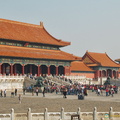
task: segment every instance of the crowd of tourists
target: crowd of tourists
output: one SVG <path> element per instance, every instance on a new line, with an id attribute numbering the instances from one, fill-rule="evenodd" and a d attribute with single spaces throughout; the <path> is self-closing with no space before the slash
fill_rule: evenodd
<path id="1" fill-rule="evenodd" d="M 57 94 L 61 94 L 65 95 L 62 97 L 66 98 L 66 95 L 77 95 L 81 94 L 85 96 L 88 96 L 88 91 L 91 90 L 91 91 L 96 93 L 99 97 L 100 95 L 104 96 L 102 95 L 107 96 L 111 96 L 109 95 L 113 96 L 113 95 L 118 93 L 118 87 L 115 85 L 85 85 L 78 83 L 71 84 L 67 85 L 59 85 L 50 81 L 51 80 L 44 80 L 44 85 L 45 85 L 44 89 L 44 94 L 47 93 L 53 93 L 55 92 Z M 36 88 L 32 88 L 31 86 L 27 88 L 26 87 L 26 91 L 36 93 Z M 42 92 L 43 92 L 43 90 L 40 89 L 37 91 Z"/>
<path id="2" fill-rule="evenodd" d="M 98 86 L 93 86 L 92 88 L 92 92 L 94 92 L 95 91 L 98 96 L 101 95 L 103 96 L 103 93 L 105 93 L 105 96 L 112 96 L 113 98 L 114 94 L 117 94 L 119 90 L 118 86 L 114 85 L 100 85 Z"/>

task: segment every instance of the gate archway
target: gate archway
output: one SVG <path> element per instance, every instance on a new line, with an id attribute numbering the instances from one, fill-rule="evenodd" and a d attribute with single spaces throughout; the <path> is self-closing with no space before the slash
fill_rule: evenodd
<path id="1" fill-rule="evenodd" d="M 4 74 L 9 75 L 10 73 L 10 64 L 6 63 L 3 63 L 2 66 L 2 74 Z"/>
<path id="2" fill-rule="evenodd" d="M 104 69 L 102 72 L 102 77 L 106 77 L 106 71 Z"/>
<path id="3" fill-rule="evenodd" d="M 59 66 L 58 69 L 58 74 L 60 75 L 64 75 L 65 73 L 65 68 L 63 66 Z"/>
<path id="4" fill-rule="evenodd" d="M 46 65 L 42 65 L 40 66 L 41 72 L 41 74 L 42 76 L 47 74 L 48 72 L 48 67 Z"/>
<path id="5" fill-rule="evenodd" d="M 112 71 L 113 70 L 109 69 L 107 71 L 107 77 L 111 77 L 112 79 Z"/>
<path id="6" fill-rule="evenodd" d="M 52 76 L 56 75 L 56 67 L 53 65 L 51 65 L 50 68 L 50 74 L 54 75 Z"/>
<path id="7" fill-rule="evenodd" d="M 32 75 L 34 75 L 38 73 L 38 67 L 35 65 L 31 65 L 32 69 Z"/>
<path id="8" fill-rule="evenodd" d="M 14 64 L 13 67 L 13 73 L 16 74 L 22 74 L 22 65 L 20 64 Z"/>
<path id="9" fill-rule="evenodd" d="M 28 64 L 24 66 L 24 73 L 26 74 L 30 74 L 30 65 Z"/>

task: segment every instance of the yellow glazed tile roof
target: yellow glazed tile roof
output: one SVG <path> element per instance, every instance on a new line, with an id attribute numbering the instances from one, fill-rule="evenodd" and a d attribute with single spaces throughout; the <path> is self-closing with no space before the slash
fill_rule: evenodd
<path id="1" fill-rule="evenodd" d="M 79 60 L 80 58 L 68 53 L 64 52 L 60 50 L 54 50 L 42 49 L 32 48 L 22 47 L 12 46 L 4 45 L 0 45 L 0 56 L 15 57 L 30 58 L 42 59 L 46 59 L 61 60 L 68 60 L 72 61 L 75 60 Z"/>
<path id="2" fill-rule="evenodd" d="M 55 38 L 46 31 L 44 27 L 42 22 L 41 21 L 41 25 L 37 25 L 31 24 L 20 22 L 9 20 L 4 19 L 0 19 L 0 38 L 3 39 L 7 39 L 19 41 L 30 42 L 39 43 L 52 45 L 61 46 L 65 46 L 70 45 L 70 42 L 66 42 Z"/>

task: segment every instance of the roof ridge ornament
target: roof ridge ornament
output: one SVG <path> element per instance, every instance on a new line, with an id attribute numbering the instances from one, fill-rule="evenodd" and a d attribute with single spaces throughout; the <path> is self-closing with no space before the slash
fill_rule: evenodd
<path id="1" fill-rule="evenodd" d="M 43 23 L 44 22 L 40 21 L 40 26 L 43 27 L 44 27 Z"/>

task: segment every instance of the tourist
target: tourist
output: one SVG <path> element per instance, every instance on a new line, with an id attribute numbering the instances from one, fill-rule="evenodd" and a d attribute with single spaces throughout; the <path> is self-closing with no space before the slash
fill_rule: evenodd
<path id="1" fill-rule="evenodd" d="M 37 87 L 35 91 L 37 96 L 38 96 L 39 89 Z"/>
<path id="2" fill-rule="evenodd" d="M 87 96 L 88 94 L 87 88 L 85 88 L 84 91 L 84 96 Z"/>
<path id="3" fill-rule="evenodd" d="M 22 98 L 20 93 L 18 97 L 19 103 L 20 104 L 21 104 L 21 100 Z"/>
<path id="4" fill-rule="evenodd" d="M 6 88 L 4 91 L 4 97 L 6 97 Z"/>
<path id="5" fill-rule="evenodd" d="M 100 89 L 100 93 L 103 97 L 103 88 Z"/>
<path id="6" fill-rule="evenodd" d="M 99 96 L 101 91 L 100 90 L 98 87 L 97 92 L 98 97 Z"/>
<path id="7" fill-rule="evenodd" d="M 11 92 L 11 97 L 14 97 L 14 92 Z"/>
<path id="8" fill-rule="evenodd" d="M 15 87 L 15 96 L 17 96 L 17 89 Z"/>
<path id="9" fill-rule="evenodd" d="M 42 92 L 43 96 L 44 98 L 45 96 L 45 87 L 44 87 Z"/>
<path id="10" fill-rule="evenodd" d="M 109 91 L 107 87 L 106 89 L 106 96 L 110 95 L 109 94 Z"/>
<path id="11" fill-rule="evenodd" d="M 63 91 L 63 98 L 68 98 L 66 97 L 67 93 L 67 88 L 64 88 Z"/>
<path id="12" fill-rule="evenodd" d="M 34 96 L 34 88 L 32 86 L 31 93 L 32 91 L 32 96 Z"/>
<path id="13" fill-rule="evenodd" d="M 114 94 L 114 89 L 112 87 L 111 89 L 111 94 L 112 98 Z"/>
<path id="14" fill-rule="evenodd" d="M 26 90 L 27 89 L 23 88 L 23 95 L 25 95 Z"/>
<path id="15" fill-rule="evenodd" d="M 2 88 L 0 94 L 2 98 L 3 96 L 3 91 Z"/>

